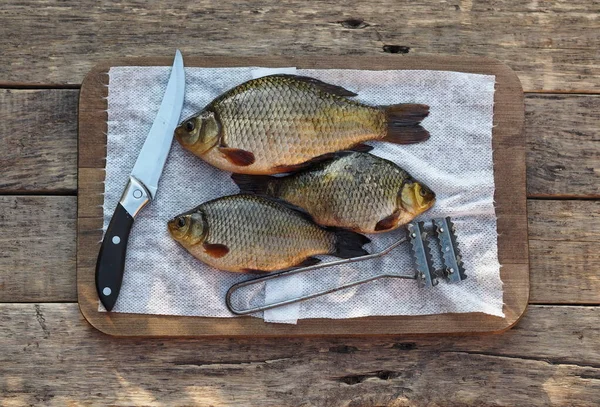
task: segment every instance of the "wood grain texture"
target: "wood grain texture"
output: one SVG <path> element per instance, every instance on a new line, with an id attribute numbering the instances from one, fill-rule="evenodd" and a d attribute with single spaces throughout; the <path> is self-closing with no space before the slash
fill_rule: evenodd
<path id="1" fill-rule="evenodd" d="M 600 239 L 600 201 L 566 201 L 532 200 L 528 204 L 531 270 L 536 276 L 531 280 L 530 303 L 591 303 L 600 304 L 600 253 L 598 246 Z"/>
<path id="2" fill-rule="evenodd" d="M 598 242 L 567 242 L 545 241 L 531 241 L 531 267 L 538 271 L 536 283 L 531 284 L 531 294 L 530 303 L 562 303 L 577 304 L 600 303 L 600 251 L 598 247 Z"/>
<path id="3" fill-rule="evenodd" d="M 43 191 L 75 193 L 77 172 L 76 164 L 77 122 L 77 90 L 46 89 L 33 91 L 19 90 L 3 91 L 5 105 L 0 104 L 0 112 L 5 112 L 0 123 L 0 142 L 9 148 L 0 149 L 0 164 L 8 170 L 0 172 L 0 193 L 10 193 Z M 528 196 L 555 197 L 587 197 L 600 195 L 600 168 L 600 150 L 596 147 L 599 124 L 600 98 L 592 95 L 550 95 L 530 94 L 525 96 L 525 131 L 528 145 L 527 156 L 527 178 Z M 51 130 L 34 137 L 29 133 L 29 128 L 41 128 L 45 126 Z M 97 200 L 85 207 L 89 208 L 103 202 Z M 48 123 L 48 117 L 53 116 L 58 118 Z M 82 158 L 86 160 L 87 151 L 82 151 Z M 40 103 L 30 103 L 31 98 L 37 99 Z M 102 213 L 95 212 L 87 215 L 98 216 Z M 20 117 L 28 117 L 25 121 Z"/>
<path id="4" fill-rule="evenodd" d="M 77 144 L 75 136 L 77 129 L 77 105 L 79 92 L 75 90 L 5 90 L 0 90 L 0 153 L 0 191 L 12 193 L 27 192 L 62 192 L 73 191 L 76 187 Z"/>
<path id="5" fill-rule="evenodd" d="M 493 317 L 482 313 L 375 317 L 339 320 L 312 319 L 299 321 L 298 325 L 268 324 L 257 318 L 228 318 L 180 317 L 139 314 L 107 313 L 98 312 L 98 302 L 95 280 L 95 265 L 101 237 L 102 218 L 86 217 L 97 209 L 97 205 L 91 208 L 85 207 L 103 192 L 104 186 L 98 179 L 98 170 L 104 169 L 106 152 L 106 112 L 107 72 L 111 66 L 169 66 L 172 62 L 170 58 L 130 58 L 107 61 L 96 66 L 86 77 L 81 87 L 78 143 L 79 153 L 78 168 L 84 170 L 80 173 L 79 184 L 86 187 L 79 193 L 79 212 L 85 216 L 78 219 L 77 279 L 78 301 L 85 317 L 97 328 L 112 335 L 157 336 L 230 336 L 349 335 L 397 334 L 404 333 L 497 332 L 511 327 L 525 311 L 529 295 L 528 250 L 526 209 L 524 113 L 522 88 L 516 75 L 510 68 L 496 60 L 476 57 L 408 57 L 393 63 L 361 57 L 294 58 L 280 57 L 232 58 L 223 57 L 185 58 L 187 67 L 256 66 L 295 66 L 301 68 L 392 69 L 429 69 L 496 75 L 496 89 L 494 97 L 494 125 L 493 136 L 495 192 L 498 237 L 498 259 L 503 266 L 500 271 L 504 290 L 504 318 Z"/>
<path id="6" fill-rule="evenodd" d="M 217 3 L 203 0 L 187 3 L 160 1 L 123 0 L 118 2 L 37 0 L 33 2 L 11 1 L 0 9 L 0 33 L 3 64 L 0 65 L 0 79 L 14 83 L 79 84 L 87 72 L 101 59 L 130 56 L 172 55 L 174 48 L 180 48 L 185 56 L 213 54 L 220 55 L 365 55 L 373 58 L 397 60 L 404 54 L 466 54 L 492 56 L 501 60 L 516 70 L 526 90 L 596 90 L 600 88 L 598 55 L 600 24 L 598 3 L 584 0 L 549 2 L 501 2 L 493 0 L 450 0 L 445 2 L 380 0 L 375 2 L 347 1 L 342 3 L 293 1 L 282 2 L 222 0 Z M 345 22 L 351 18 L 365 21 L 359 24 Z M 383 49 L 401 54 L 390 55 Z"/>
<path id="7" fill-rule="evenodd" d="M 103 190 L 98 190 L 98 184 L 104 182 L 105 176 L 105 170 L 98 168 L 80 168 L 79 171 L 78 200 L 79 204 L 78 214 L 78 218 L 103 217 L 103 211 L 104 197 Z"/>
<path id="8" fill-rule="evenodd" d="M 0 196 L 0 293 L 0 302 L 45 301 L 73 301 L 76 297 L 75 270 L 75 234 L 76 216 L 75 197 L 51 196 L 47 197 L 9 196 Z"/>
<path id="9" fill-rule="evenodd" d="M 600 397 L 599 307 L 532 306 L 517 326 L 503 335 L 460 337 L 412 337 L 363 340 L 348 338 L 324 339 L 311 338 L 279 339 L 194 340 L 186 339 L 114 339 L 98 332 L 85 322 L 75 304 L 1 304 L 0 312 L 0 398 L 5 406 L 82 404 L 92 406 L 169 405 L 320 406 L 531 406 L 592 406 Z"/>
<path id="10" fill-rule="evenodd" d="M 592 198 L 600 198 L 600 96 L 564 95 L 533 95 L 528 95 L 529 102 L 526 106 L 528 149 L 527 163 L 528 181 L 528 192 L 530 196 L 549 197 L 560 195 L 568 197 L 573 196 L 580 196 Z"/>
<path id="11" fill-rule="evenodd" d="M 570 200 L 532 200 L 528 201 L 529 235 L 530 240 L 549 241 L 592 242 L 600 242 L 600 201 Z"/>
<path id="12" fill-rule="evenodd" d="M 75 304 L 0 304 L 0 406 L 42 405 L 132 405 L 391 406 L 593 406 L 600 398 L 598 306 L 531 306 L 519 325 L 502 335 L 474 337 L 359 339 L 294 339 L 202 340 L 112 339 L 87 326 Z M 182 5 L 161 1 L 11 1 L 0 6 L 0 85 L 33 87 L 42 83 L 78 85 L 97 60 L 120 56 L 170 55 L 179 46 L 186 56 L 210 54 L 233 55 L 358 55 L 394 59 L 420 53 L 486 54 L 500 59 L 516 70 L 526 90 L 599 93 L 599 2 L 579 0 L 512 2 L 486 0 L 341 2 L 212 2 L 201 0 Z M 598 100 L 594 96 L 537 94 L 526 96 L 527 169 L 528 195 L 545 198 L 598 198 Z M 0 98 L 0 194 L 76 192 L 76 159 L 61 159 L 76 143 L 76 96 L 49 126 L 55 140 L 34 138 L 27 129 L 43 127 L 54 110 L 64 109 L 67 90 L 39 89 L 35 97 L 20 89 Z M 598 201 L 528 201 L 531 263 L 531 301 L 542 303 L 563 302 L 598 303 Z M 69 291 L 68 301 L 76 301 L 74 258 L 62 248 L 76 241 L 74 225 L 63 228 L 54 217 L 44 218 L 50 204 L 47 197 L 6 197 L 0 203 L 0 301 L 43 301 Z M 91 196 L 81 217 L 101 217 L 98 196 Z M 57 231 L 45 242 L 37 241 L 33 228 Z M 92 184 L 79 184 L 80 191 L 90 187 L 104 173 L 92 171 L 86 175 Z M 68 211 L 76 212 L 76 197 L 64 197 Z M 5 147 L 10 146 L 23 154 L 26 165 Z M 63 282 L 39 289 L 51 277 Z M 34 103 L 34 98 L 48 97 L 51 102 Z M 42 272 L 49 257 L 52 273 Z"/>

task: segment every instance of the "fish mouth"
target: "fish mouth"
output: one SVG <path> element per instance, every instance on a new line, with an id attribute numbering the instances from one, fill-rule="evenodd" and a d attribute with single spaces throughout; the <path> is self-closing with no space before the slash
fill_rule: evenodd
<path id="1" fill-rule="evenodd" d="M 192 152 L 197 155 L 201 156 L 217 145 L 219 140 L 216 138 L 209 143 L 201 139 L 199 130 L 195 130 L 192 132 L 188 132 L 183 126 L 185 125 L 181 125 L 175 129 L 174 137 L 180 144 L 184 148 Z"/>
<path id="2" fill-rule="evenodd" d="M 175 137 L 180 144 L 186 147 L 192 146 L 198 139 L 198 132 L 190 133 L 181 125 L 175 129 Z"/>
<path id="3" fill-rule="evenodd" d="M 433 191 L 423 184 L 414 181 L 406 184 L 402 189 L 400 205 L 403 209 L 415 216 L 417 216 L 431 208 L 436 203 L 436 196 Z"/>
<path id="4" fill-rule="evenodd" d="M 422 212 L 423 212 L 433 207 L 436 201 L 436 195 L 430 188 L 423 184 L 418 184 L 418 186 L 415 190 L 415 197 L 418 204 Z"/>
<path id="5" fill-rule="evenodd" d="M 186 247 L 194 245 L 204 241 L 208 232 L 207 222 L 205 216 L 202 212 L 198 212 L 196 208 L 176 216 L 167 222 L 167 228 L 173 239 Z"/>
<path id="6" fill-rule="evenodd" d="M 434 196 L 428 203 L 422 206 L 422 212 L 428 210 L 434 206 L 436 202 L 436 198 Z"/>
<path id="7" fill-rule="evenodd" d="M 177 240 L 181 240 L 185 235 L 187 231 L 188 227 L 187 221 L 186 223 L 183 227 L 179 225 L 178 224 L 180 217 L 175 217 L 167 222 L 167 227 L 169 232 L 173 238 Z"/>

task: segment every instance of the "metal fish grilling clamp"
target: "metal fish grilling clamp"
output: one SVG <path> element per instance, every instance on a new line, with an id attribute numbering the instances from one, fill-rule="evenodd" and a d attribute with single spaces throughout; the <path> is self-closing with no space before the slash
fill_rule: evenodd
<path id="1" fill-rule="evenodd" d="M 406 225 L 406 236 L 400 239 L 379 252 L 362 256 L 276 272 L 257 278 L 238 283 L 231 286 L 226 295 L 226 306 L 234 315 L 246 315 L 279 307 L 321 296 L 383 278 L 395 278 L 411 280 L 416 280 L 419 287 L 432 287 L 437 285 L 442 278 L 450 283 L 456 283 L 467 278 L 456 239 L 455 228 L 450 218 L 445 218 L 436 218 L 431 221 L 431 228 L 426 228 L 426 222 L 411 222 Z M 370 260 L 384 256 L 400 245 L 407 242 L 411 242 L 411 250 L 415 264 L 415 269 L 413 275 L 405 275 L 386 273 L 373 276 L 347 283 L 340 286 L 285 300 L 250 308 L 238 309 L 232 305 L 232 298 L 235 292 L 242 288 L 256 285 L 271 280 L 323 268 Z M 436 240 L 436 245 L 440 253 L 443 266 L 440 270 L 434 267 L 431 252 L 434 248 L 430 239 Z"/>

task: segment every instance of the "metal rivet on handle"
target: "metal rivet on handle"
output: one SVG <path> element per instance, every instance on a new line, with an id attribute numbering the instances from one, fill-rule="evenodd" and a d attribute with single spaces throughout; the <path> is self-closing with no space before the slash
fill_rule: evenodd
<path id="1" fill-rule="evenodd" d="M 120 238 L 118 236 L 114 236 L 112 239 L 112 243 L 115 244 L 115 245 L 120 243 Z"/>
<path id="2" fill-rule="evenodd" d="M 102 295 L 109 296 L 111 294 L 112 290 L 108 287 L 104 287 L 102 293 L 104 294 Z"/>
<path id="3" fill-rule="evenodd" d="M 134 190 L 133 194 L 134 198 L 138 198 L 137 199 L 141 198 L 143 194 L 141 190 Z"/>

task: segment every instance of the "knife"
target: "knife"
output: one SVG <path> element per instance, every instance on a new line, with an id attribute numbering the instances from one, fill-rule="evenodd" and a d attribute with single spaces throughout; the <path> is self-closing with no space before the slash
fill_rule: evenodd
<path id="1" fill-rule="evenodd" d="M 185 81 L 185 76 L 182 56 L 179 50 L 177 50 L 165 93 L 156 117 L 139 154 L 120 200 L 117 205 L 103 239 L 96 264 L 96 286 L 99 298 L 107 311 L 112 311 L 119 294 L 124 273 L 127 243 L 135 217 L 143 207 L 155 198 L 158 187 L 158 183 L 170 149 L 175 129 L 178 124 L 184 101 Z"/>

